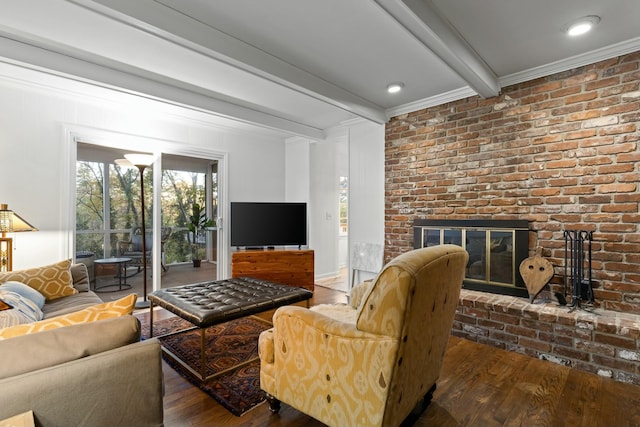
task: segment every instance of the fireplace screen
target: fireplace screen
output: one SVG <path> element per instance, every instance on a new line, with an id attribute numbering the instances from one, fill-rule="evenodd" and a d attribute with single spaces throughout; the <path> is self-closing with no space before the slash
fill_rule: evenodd
<path id="1" fill-rule="evenodd" d="M 521 262 L 527 257 L 528 235 L 528 221 L 492 220 L 415 220 L 414 225 L 414 247 L 418 248 L 443 244 L 453 244 L 461 246 L 467 250 L 469 257 L 464 284 L 465 288 L 518 296 L 528 296 L 527 290 L 518 269 Z"/>

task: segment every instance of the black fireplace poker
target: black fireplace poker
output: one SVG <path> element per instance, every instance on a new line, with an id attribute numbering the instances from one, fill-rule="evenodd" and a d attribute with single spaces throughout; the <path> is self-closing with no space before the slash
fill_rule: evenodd
<path id="1" fill-rule="evenodd" d="M 564 276 L 564 294 L 567 295 L 569 281 L 572 287 L 572 300 L 570 312 L 580 309 L 592 312 L 582 306 L 582 300 L 586 301 L 587 306 L 592 307 L 595 302 L 593 294 L 592 279 L 592 248 L 593 232 L 582 230 L 564 230 L 565 243 Z M 588 277 L 585 278 L 585 264 L 587 265 Z M 587 258 L 585 263 L 585 245 Z"/>

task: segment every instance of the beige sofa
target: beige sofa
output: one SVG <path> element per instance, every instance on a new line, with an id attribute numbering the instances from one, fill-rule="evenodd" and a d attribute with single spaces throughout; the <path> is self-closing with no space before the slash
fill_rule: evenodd
<path id="1" fill-rule="evenodd" d="M 45 319 L 70 313 L 89 307 L 93 305 L 103 303 L 97 294 L 90 290 L 89 272 L 85 264 L 74 264 L 70 266 L 73 282 L 73 286 L 79 293 L 72 295 L 46 302 L 42 309 L 43 313 L 43 319 Z"/>
<path id="2" fill-rule="evenodd" d="M 0 341 L 0 420 L 33 410 L 35 426 L 163 426 L 163 379 L 160 346 L 156 339 L 140 341 L 140 321 L 131 314 L 109 319 L 63 327 L 6 339 Z M 85 265 L 79 264 L 72 267 L 73 282 L 79 293 L 47 302 L 42 309 L 45 319 L 78 311 L 102 302 L 89 288 L 88 275 Z"/>

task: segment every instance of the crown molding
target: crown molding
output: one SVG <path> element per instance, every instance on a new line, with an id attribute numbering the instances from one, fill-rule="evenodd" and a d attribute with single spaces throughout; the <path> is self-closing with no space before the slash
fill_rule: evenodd
<path id="1" fill-rule="evenodd" d="M 499 78 L 500 88 L 548 76 L 565 71 L 620 56 L 640 50 L 640 37 L 632 39 L 609 46 L 591 51 L 587 53 L 560 60 L 541 66 L 504 76 Z"/>
<path id="2" fill-rule="evenodd" d="M 640 37 L 582 54 L 523 71 L 498 78 L 501 88 L 512 85 L 525 82 L 563 72 L 575 68 L 595 63 L 634 52 L 640 51 Z M 472 88 L 467 86 L 449 91 L 441 94 L 385 110 L 388 116 L 393 117 L 455 101 L 477 95 Z"/>
<path id="3" fill-rule="evenodd" d="M 318 141 L 316 140 L 304 137 L 297 136 L 293 136 L 285 139 L 284 142 L 287 144 L 308 143 L 313 143 Z"/>
<path id="4" fill-rule="evenodd" d="M 472 96 L 476 96 L 477 94 L 473 89 L 467 86 L 449 91 L 441 94 L 396 107 L 386 110 L 386 112 L 389 117 L 393 117 L 428 108 L 459 100 Z"/>
<path id="5" fill-rule="evenodd" d="M 0 31 L 0 61 L 10 64 L 83 83 L 93 86 L 135 96 L 139 98 L 160 102 L 170 106 L 181 107 L 239 123 L 291 134 L 320 139 L 325 136 L 322 130 L 250 108 L 219 99 L 209 92 L 177 81 L 148 73 L 144 76 L 139 75 L 139 70 L 121 64 L 115 65 L 107 61 L 92 61 L 93 58 L 78 57 L 31 44 L 25 41 L 10 38 Z"/>
<path id="6" fill-rule="evenodd" d="M 223 63 L 235 69 L 260 78 L 285 88 L 302 94 L 333 107 L 383 124 L 387 119 L 381 107 L 331 83 L 212 27 L 206 25 L 195 18 L 182 13 L 154 0 L 67 0 L 67 1 L 129 27 L 166 41 L 174 45 L 199 54 L 206 58 Z"/>

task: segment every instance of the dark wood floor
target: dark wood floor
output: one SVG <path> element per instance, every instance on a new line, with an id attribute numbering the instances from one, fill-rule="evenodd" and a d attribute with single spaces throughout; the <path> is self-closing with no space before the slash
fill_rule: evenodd
<path id="1" fill-rule="evenodd" d="M 452 337 L 448 349 L 433 401 L 414 423 L 415 426 L 640 426 L 640 387 L 622 383 L 548 362 Z M 234 416 L 207 395 L 192 385 L 165 364 L 164 369 L 166 386 L 164 402 L 166 427 L 189 426 L 324 426 L 315 420 L 285 405 L 278 415 L 271 415 L 265 403 L 241 417 Z M 317 287 L 311 304 L 347 301 L 344 293 Z"/>

